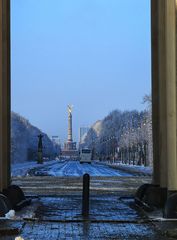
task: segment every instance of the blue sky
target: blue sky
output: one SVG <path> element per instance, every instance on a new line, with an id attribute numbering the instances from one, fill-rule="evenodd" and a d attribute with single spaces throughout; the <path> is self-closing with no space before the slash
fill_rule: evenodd
<path id="1" fill-rule="evenodd" d="M 144 0 L 26 0 L 11 0 L 11 44 L 12 110 L 20 114 L 29 119 L 31 123 L 50 135 L 59 135 L 62 141 L 67 138 L 67 103 L 74 104 L 73 121 L 74 137 L 77 141 L 79 127 L 85 125 L 90 125 L 99 119 L 101 119 L 114 109 L 128 110 L 137 109 L 139 110 L 145 108 L 142 104 L 142 97 L 151 92 L 150 18 L 150 0 Z"/>

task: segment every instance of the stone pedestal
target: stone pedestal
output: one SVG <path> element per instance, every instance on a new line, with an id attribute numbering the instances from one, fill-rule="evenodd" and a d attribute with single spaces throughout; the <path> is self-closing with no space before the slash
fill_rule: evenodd
<path id="1" fill-rule="evenodd" d="M 66 142 L 64 146 L 64 150 L 70 151 L 71 150 L 76 150 L 76 142 L 73 142 L 69 141 L 67 142 Z"/>

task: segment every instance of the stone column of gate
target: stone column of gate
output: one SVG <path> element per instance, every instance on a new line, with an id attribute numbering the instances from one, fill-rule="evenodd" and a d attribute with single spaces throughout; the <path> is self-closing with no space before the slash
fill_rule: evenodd
<path id="1" fill-rule="evenodd" d="M 170 193 L 177 190 L 177 156 L 176 152 L 177 152 L 176 148 L 177 144 L 176 129 L 176 92 L 176 0 L 165 0 L 165 20 L 166 22 L 165 27 L 166 31 L 165 35 L 166 41 L 166 101 L 167 111 L 166 115 L 167 121 L 167 158 L 168 188 L 168 192 Z"/>
<path id="2" fill-rule="evenodd" d="M 10 0 L 0 0 L 0 190 L 8 186 L 10 182 Z"/>
<path id="3" fill-rule="evenodd" d="M 166 0 L 158 0 L 158 53 L 158 57 L 159 55 L 158 64 L 158 70 L 159 92 L 159 141 L 158 139 L 159 147 L 159 154 L 160 166 L 159 170 L 160 174 L 160 187 L 166 189 L 167 191 L 167 157 L 168 159 L 167 150 L 167 105 L 166 100 L 167 102 L 166 87 L 166 75 L 167 71 L 166 66 L 166 56 L 167 58 L 166 49 L 167 51 L 166 44 L 166 14 L 165 9 L 166 11 L 165 5 Z"/>
<path id="4" fill-rule="evenodd" d="M 159 185 L 163 188 L 167 188 L 168 184 L 168 189 L 173 191 L 176 187 L 177 182 L 176 149 L 176 82 L 175 51 L 176 47 L 175 30 L 175 0 L 156 0 L 158 1 L 151 0 L 151 16 L 152 50 L 152 110 L 153 132 L 153 183 Z"/>
<path id="5" fill-rule="evenodd" d="M 159 109 L 160 104 L 159 97 L 159 27 L 158 22 L 159 24 L 158 13 L 158 1 L 151 0 L 151 49 L 152 53 L 151 51 L 152 75 L 152 121 L 153 141 L 153 176 L 152 183 L 158 185 L 160 185 L 160 170 L 159 172 L 160 166 L 160 153 L 159 148 L 160 150 L 159 141 L 160 131 L 159 124 L 159 120 L 160 116 Z"/>

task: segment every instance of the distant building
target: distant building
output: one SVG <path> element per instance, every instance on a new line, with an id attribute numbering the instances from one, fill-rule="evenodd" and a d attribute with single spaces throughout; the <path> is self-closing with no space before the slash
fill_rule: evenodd
<path id="1" fill-rule="evenodd" d="M 79 132 L 79 143 L 82 144 L 84 140 L 87 135 L 88 132 L 90 128 L 88 127 L 80 127 Z"/>
<path id="2" fill-rule="evenodd" d="M 59 145 L 60 145 L 60 141 L 59 136 L 53 136 L 51 137 L 52 141 L 53 142 Z"/>

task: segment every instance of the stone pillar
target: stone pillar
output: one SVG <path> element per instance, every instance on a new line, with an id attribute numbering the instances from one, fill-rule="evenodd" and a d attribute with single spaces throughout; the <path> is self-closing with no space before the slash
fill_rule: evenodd
<path id="1" fill-rule="evenodd" d="M 166 20 L 165 18 L 166 23 L 165 27 L 166 31 L 165 38 L 166 36 L 166 90 L 167 122 L 167 161 L 168 181 L 168 190 L 169 192 L 173 191 L 177 191 L 177 167 L 176 144 L 176 107 L 176 0 L 165 0 L 165 10 Z"/>
<path id="2" fill-rule="evenodd" d="M 177 41 L 177 37 L 176 33 L 177 25 L 176 19 L 177 13 L 177 0 L 166 0 L 164 4 L 165 12 L 165 28 L 166 50 L 166 82 L 166 106 L 167 112 L 166 110 L 167 140 L 167 180 L 168 194 L 168 198 L 164 207 L 163 213 L 165 218 L 177 218 L 176 207 L 177 209 L 177 137 L 176 132 L 177 128 L 176 123 L 177 125 L 177 93 L 176 95 L 177 89 L 177 85 L 176 81 L 177 77 L 176 63 L 177 57 L 177 46 L 176 48 Z"/>
<path id="3" fill-rule="evenodd" d="M 10 0 L 0 0 L 0 190 L 8 186 L 10 182 L 10 120 L 11 116 L 10 111 Z"/>
<path id="4" fill-rule="evenodd" d="M 159 124 L 159 76 L 159 52 L 158 23 L 158 1 L 151 0 L 151 48 L 152 54 L 151 52 L 152 58 L 151 60 L 152 64 L 152 121 L 153 141 L 153 181 L 152 179 L 153 184 L 160 185 L 160 170 L 159 172 L 160 167 L 160 163 L 159 144 L 159 137 L 160 133 Z"/>
<path id="5" fill-rule="evenodd" d="M 168 187 L 169 190 L 177 189 L 177 177 L 176 154 L 176 74 L 176 68 L 175 64 L 176 58 L 176 49 L 175 26 L 175 0 L 156 0 L 158 1 L 151 0 L 151 15 L 152 47 L 152 110 L 153 132 L 153 149 L 154 153 L 153 166 L 154 171 L 153 176 L 153 183 L 158 184 L 163 188 Z"/>
<path id="6" fill-rule="evenodd" d="M 68 114 L 68 142 L 72 142 L 73 141 L 72 138 L 72 114 L 70 111 Z"/>
<path id="7" fill-rule="evenodd" d="M 152 112 L 153 134 L 153 178 L 152 185 L 141 186 L 137 192 L 137 198 L 141 192 L 140 199 L 142 199 L 148 204 L 160 207 L 164 207 L 167 197 L 167 190 L 172 191 L 177 190 L 176 142 L 176 61 L 176 48 L 175 25 L 175 0 L 151 0 L 151 18 L 152 48 Z M 142 194 L 142 190 L 145 192 Z M 143 190 L 143 188 L 147 190 Z"/>
<path id="8" fill-rule="evenodd" d="M 167 190 L 167 157 L 168 159 L 167 152 L 167 118 L 166 111 L 167 113 L 166 94 L 166 49 L 166 32 L 165 28 L 166 24 L 165 2 L 167 0 L 158 0 L 158 57 L 159 55 L 158 62 L 158 67 L 159 95 L 159 138 L 158 142 L 159 146 L 159 156 L 160 166 L 159 170 L 160 174 L 160 187 L 162 188 L 166 188 Z"/>

